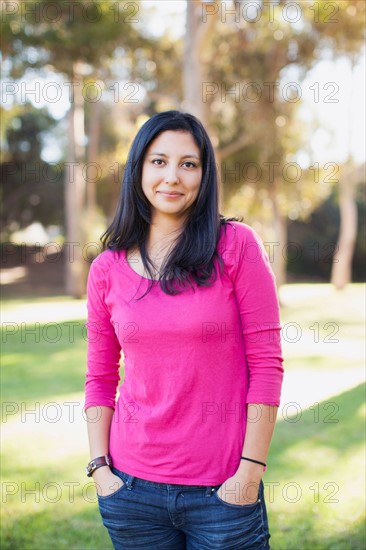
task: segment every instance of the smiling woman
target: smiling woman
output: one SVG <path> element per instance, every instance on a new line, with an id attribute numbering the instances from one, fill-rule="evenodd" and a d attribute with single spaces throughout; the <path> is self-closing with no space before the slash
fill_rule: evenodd
<path id="1" fill-rule="evenodd" d="M 202 177 L 202 171 L 200 159 L 200 152 L 191 134 L 187 132 L 167 131 L 159 135 L 151 144 L 148 150 L 143 164 L 142 181 L 142 188 L 152 207 L 152 224 L 158 225 L 165 222 L 181 224 L 188 210 L 197 198 Z"/>
<path id="2" fill-rule="evenodd" d="M 155 115 L 143 125 L 133 142 L 125 171 L 117 212 L 103 239 L 106 249 L 93 261 L 88 278 L 88 362 L 85 403 L 91 459 L 86 471 L 96 481 L 100 513 L 116 550 L 149 548 L 213 550 L 230 548 L 268 550 L 269 534 L 262 478 L 279 402 L 283 373 L 280 337 L 279 310 L 275 281 L 265 249 L 258 235 L 247 225 L 233 218 L 227 219 L 219 213 L 216 165 L 212 145 L 203 125 L 193 115 L 169 111 Z M 124 378 L 116 400 L 121 352 L 124 356 Z M 144 294 L 135 300 L 135 295 L 141 286 Z"/>
<path id="3" fill-rule="evenodd" d="M 208 286 L 210 277 L 216 272 L 215 259 L 222 263 L 216 248 L 222 226 L 227 218 L 218 213 L 218 191 L 215 158 L 212 145 L 205 129 L 194 116 L 173 111 L 167 111 L 154 116 L 142 126 L 132 145 L 125 171 L 115 218 L 101 240 L 109 250 L 126 250 L 128 259 L 138 267 L 137 271 L 152 280 L 159 279 L 163 291 L 173 295 L 179 292 L 178 288 L 195 283 L 201 286 Z M 180 194 L 173 197 L 171 192 Z"/>
<path id="4" fill-rule="evenodd" d="M 158 278 L 161 267 L 170 245 L 174 242 L 174 234 L 178 233 L 190 208 L 198 197 L 202 176 L 202 169 L 199 149 L 190 133 L 181 131 L 165 131 L 152 141 L 147 151 L 142 170 L 142 189 L 151 206 L 151 222 L 149 238 L 146 245 L 148 256 L 152 261 L 154 272 L 154 278 Z M 142 258 L 137 249 L 130 250 L 130 256 L 135 258 L 135 270 L 142 275 L 146 274 Z M 162 235 L 161 228 L 166 229 L 166 234 Z"/>

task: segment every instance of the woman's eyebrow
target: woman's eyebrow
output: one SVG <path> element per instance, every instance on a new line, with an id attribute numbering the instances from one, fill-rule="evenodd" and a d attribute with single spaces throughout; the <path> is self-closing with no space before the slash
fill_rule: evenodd
<path id="1" fill-rule="evenodd" d="M 195 158 L 199 160 L 199 157 L 195 154 L 188 154 L 181 157 L 182 159 L 187 158 Z M 152 156 L 154 155 L 161 156 L 167 158 L 167 155 L 163 153 L 155 152 L 153 152 L 148 155 L 148 156 Z"/>

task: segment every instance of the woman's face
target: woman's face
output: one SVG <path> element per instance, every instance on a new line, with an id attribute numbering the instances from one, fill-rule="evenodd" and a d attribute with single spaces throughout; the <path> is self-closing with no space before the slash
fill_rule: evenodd
<path id="1" fill-rule="evenodd" d="M 152 206 L 152 221 L 156 222 L 158 218 L 162 216 L 177 219 L 181 219 L 185 217 L 198 195 L 202 177 L 202 167 L 199 149 L 190 133 L 183 131 L 165 131 L 150 143 L 144 159 L 142 173 L 142 190 Z"/>

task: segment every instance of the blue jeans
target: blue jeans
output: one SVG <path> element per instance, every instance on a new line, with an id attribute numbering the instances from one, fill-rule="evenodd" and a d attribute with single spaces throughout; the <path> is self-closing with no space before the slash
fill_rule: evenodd
<path id="1" fill-rule="evenodd" d="M 264 497 L 264 486 L 261 480 L 257 500 L 254 504 L 242 505 L 226 503 L 215 494 L 222 484 L 214 486 L 201 486 L 170 484 L 147 481 L 112 468 L 113 473 L 124 481 L 124 485 L 111 495 L 104 497 L 98 496 L 99 509 L 105 526 L 116 550 L 132 549 L 137 550 L 217 550 L 269 550 L 269 539 L 268 522 Z"/>

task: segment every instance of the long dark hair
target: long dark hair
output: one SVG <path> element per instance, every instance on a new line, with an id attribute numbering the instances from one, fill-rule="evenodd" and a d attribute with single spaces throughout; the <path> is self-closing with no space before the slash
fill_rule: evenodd
<path id="1" fill-rule="evenodd" d="M 220 234 L 221 226 L 231 220 L 244 221 L 235 217 L 227 218 L 220 214 L 218 208 L 218 182 L 214 151 L 209 137 L 201 122 L 193 115 L 172 110 L 156 114 L 141 127 L 132 143 L 124 173 L 120 195 L 115 216 L 111 224 L 101 238 L 104 248 L 112 250 L 128 249 L 132 247 L 138 247 L 145 268 L 153 280 L 153 275 L 151 268 L 153 264 L 146 251 L 146 242 L 151 221 L 151 206 L 142 189 L 141 181 L 143 164 L 147 150 L 151 142 L 161 133 L 167 131 L 184 131 L 190 133 L 200 151 L 202 168 L 202 178 L 198 196 L 190 208 L 182 230 L 173 247 L 162 266 L 162 270 L 159 279 L 162 290 L 167 294 L 174 295 L 182 292 L 173 286 L 176 282 L 183 289 L 187 283 L 193 288 L 191 278 L 199 286 L 210 286 L 217 277 L 214 261 L 217 256 L 221 270 L 224 262 L 216 249 Z M 152 279 L 149 291 L 154 283 Z M 214 280 L 210 281 L 213 272 Z"/>

